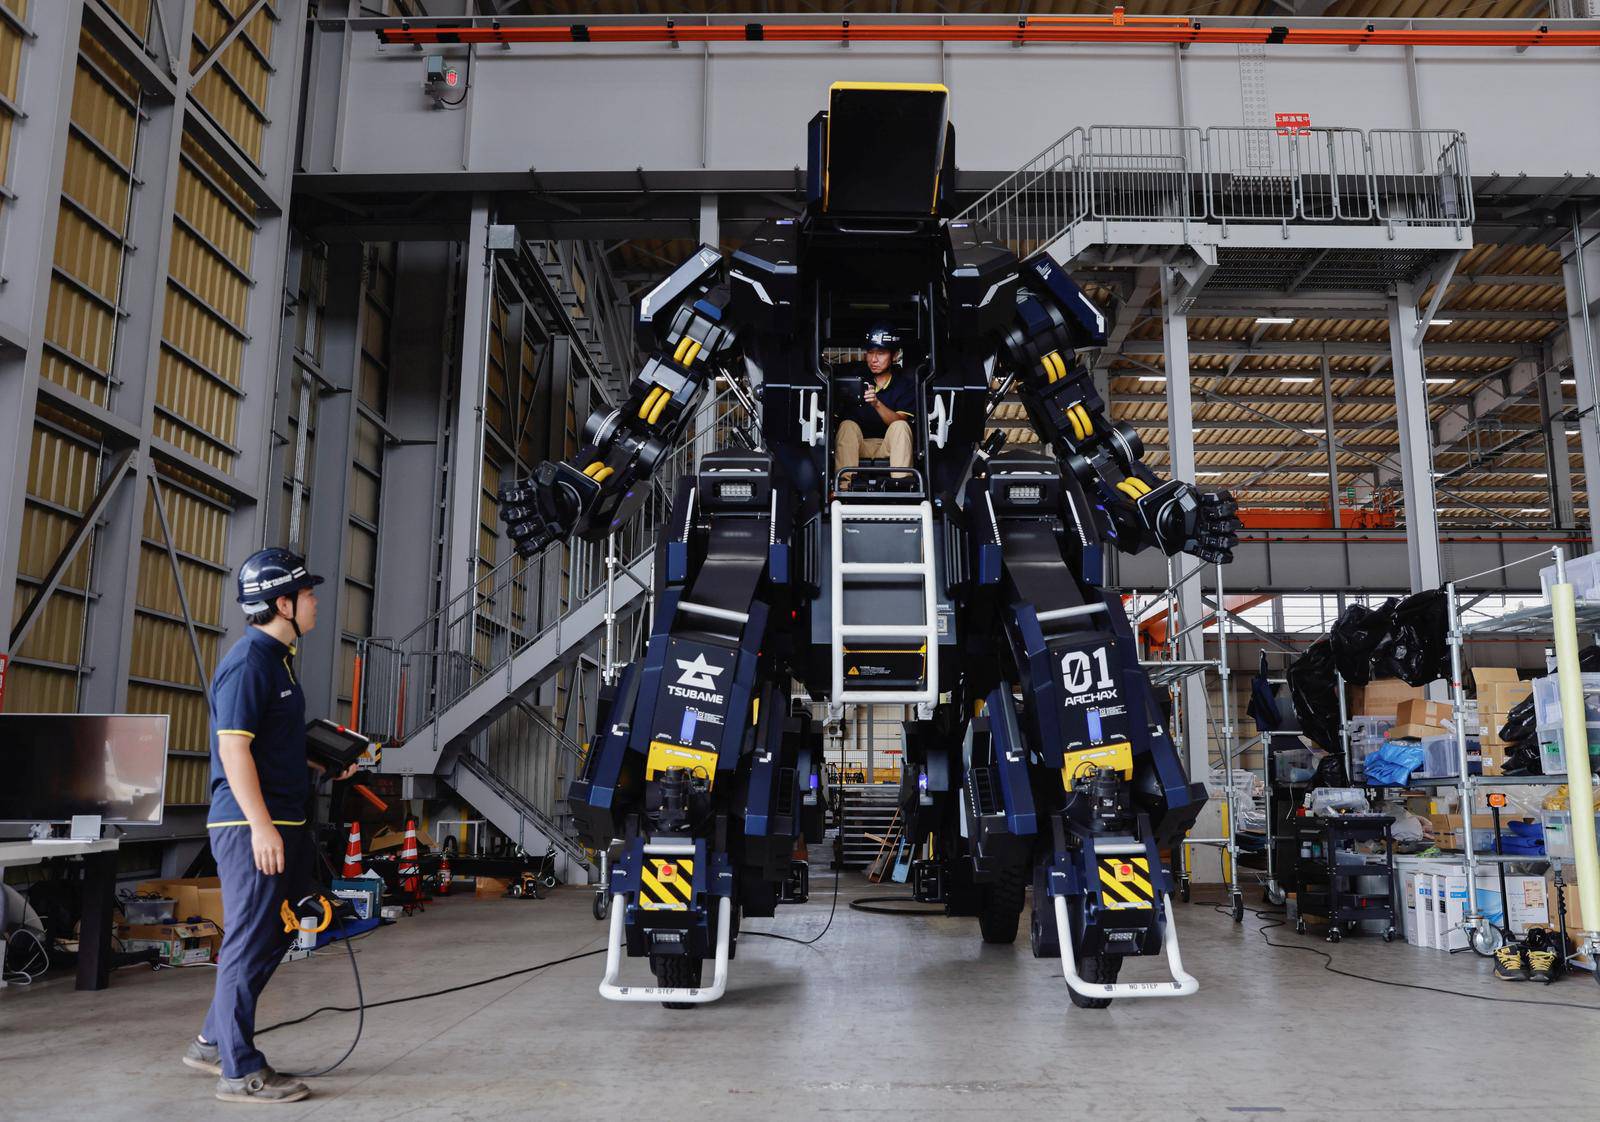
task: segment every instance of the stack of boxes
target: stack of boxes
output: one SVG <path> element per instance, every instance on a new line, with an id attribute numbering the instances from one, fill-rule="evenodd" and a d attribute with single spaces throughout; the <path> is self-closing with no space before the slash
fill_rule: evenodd
<path id="1" fill-rule="evenodd" d="M 1500 731 L 1513 709 L 1530 695 L 1533 684 L 1519 679 L 1517 670 L 1509 668 L 1481 667 L 1470 671 L 1477 701 L 1482 732 L 1480 740 L 1484 776 L 1501 775 L 1510 745 L 1500 737 Z"/>
<path id="2" fill-rule="evenodd" d="M 1351 688 L 1347 694 L 1347 704 L 1350 715 L 1348 726 L 1354 770 L 1351 781 L 1360 782 L 1364 777 L 1364 762 L 1366 757 L 1379 749 L 1389 732 L 1396 725 L 1399 708 L 1405 702 L 1425 697 L 1422 688 L 1410 686 L 1398 679 L 1380 679 L 1363 686 Z"/>

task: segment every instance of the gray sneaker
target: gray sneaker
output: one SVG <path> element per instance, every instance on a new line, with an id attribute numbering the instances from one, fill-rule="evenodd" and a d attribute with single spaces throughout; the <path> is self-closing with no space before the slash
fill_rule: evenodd
<path id="1" fill-rule="evenodd" d="M 216 1097 L 223 1101 L 251 1103 L 292 1103 L 306 1098 L 311 1091 L 304 1083 L 276 1072 L 268 1067 L 238 1079 L 220 1078 L 217 1085 Z"/>
<path id="2" fill-rule="evenodd" d="M 218 1045 L 205 1043 L 197 1038 L 191 1041 L 182 1059 L 184 1065 L 196 1070 L 221 1077 L 220 1053 Z"/>

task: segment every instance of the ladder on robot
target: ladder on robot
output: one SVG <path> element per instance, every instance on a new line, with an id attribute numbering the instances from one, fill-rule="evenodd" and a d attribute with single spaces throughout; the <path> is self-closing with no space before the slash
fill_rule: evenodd
<path id="1" fill-rule="evenodd" d="M 840 714 L 847 704 L 901 704 L 931 707 L 938 699 L 937 647 L 939 622 L 931 504 L 850 502 L 837 500 L 832 504 L 830 545 L 831 677 L 830 713 Z"/>

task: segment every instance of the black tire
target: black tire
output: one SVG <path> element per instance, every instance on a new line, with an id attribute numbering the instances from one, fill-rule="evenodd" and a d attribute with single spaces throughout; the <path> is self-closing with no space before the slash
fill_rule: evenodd
<path id="1" fill-rule="evenodd" d="M 1079 972 L 1084 981 L 1092 983 L 1115 983 L 1120 971 L 1122 956 L 1099 955 L 1086 957 L 1079 964 Z M 1076 1007 L 1087 1009 L 1106 1009 L 1112 1002 L 1113 998 L 1092 998 L 1083 996 L 1069 986 L 1069 996 Z"/>
<path id="2" fill-rule="evenodd" d="M 592 914 L 597 921 L 604 921 L 608 918 L 609 908 L 609 899 L 604 893 L 596 892 L 593 897 L 592 908 Z"/>
<path id="3" fill-rule="evenodd" d="M 1191 896 L 1191 884 L 1186 875 L 1180 882 L 1180 901 L 1186 904 L 1190 902 Z"/>
<path id="4" fill-rule="evenodd" d="M 1392 943 L 1395 936 L 1395 931 L 1393 927 L 1386 929 L 1382 936 L 1385 943 Z"/>
<path id="5" fill-rule="evenodd" d="M 991 883 L 984 885 L 982 903 L 978 916 L 983 942 L 991 944 L 1010 944 L 1015 942 L 1019 926 L 1027 882 L 1022 867 L 1014 866 L 1002 869 Z"/>
<path id="6" fill-rule="evenodd" d="M 1295 924 L 1295 929 L 1298 934 L 1302 935 L 1306 934 L 1307 928 L 1303 918 L 1297 918 Z"/>
<path id="7" fill-rule="evenodd" d="M 1030 948 L 1034 958 L 1060 958 L 1059 932 L 1050 933 L 1041 917 L 1039 904 L 1036 900 L 1034 907 L 1030 911 Z"/>
<path id="8" fill-rule="evenodd" d="M 1241 924 L 1245 913 L 1243 898 L 1241 894 L 1235 894 L 1232 898 L 1232 905 L 1231 912 L 1233 921 L 1237 924 Z"/>
<path id="9" fill-rule="evenodd" d="M 1330 926 L 1327 937 L 1327 941 L 1331 943 L 1339 943 L 1342 939 L 1342 934 L 1338 926 Z"/>
<path id="10" fill-rule="evenodd" d="M 701 984 L 703 960 L 679 955 L 651 955 L 650 964 L 659 986 L 665 988 L 698 988 Z M 696 1003 L 683 1002 L 662 1002 L 663 1007 L 669 1009 L 693 1009 Z"/>

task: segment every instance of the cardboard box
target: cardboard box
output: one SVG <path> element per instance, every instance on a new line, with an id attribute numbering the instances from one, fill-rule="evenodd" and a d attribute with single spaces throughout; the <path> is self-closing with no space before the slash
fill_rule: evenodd
<path id="1" fill-rule="evenodd" d="M 213 922 L 150 925 L 136 925 L 119 928 L 119 938 L 124 950 L 133 951 L 155 948 L 159 953 L 161 961 L 173 967 L 208 963 L 214 961 L 216 945 L 220 940 L 220 931 Z"/>
<path id="2" fill-rule="evenodd" d="M 1438 840 L 1449 841 L 1464 824 L 1464 817 L 1459 813 L 1434 813 L 1430 812 L 1422 816 L 1431 824 L 1434 837 Z M 1487 832 L 1492 831 L 1493 825 L 1492 815 L 1487 813 L 1475 813 L 1472 817 L 1473 830 Z"/>
<path id="3" fill-rule="evenodd" d="M 145 881 L 136 886 L 136 892 L 153 893 L 171 898 L 174 902 L 173 914 L 176 921 L 180 923 L 198 919 L 216 924 L 221 929 L 225 929 L 221 886 L 219 877 Z"/>
<path id="4" fill-rule="evenodd" d="M 510 883 L 507 879 L 480 875 L 476 879 L 475 896 L 480 897 L 498 897 L 503 896 L 509 891 Z"/>
<path id="5" fill-rule="evenodd" d="M 143 893 L 154 893 L 171 898 L 174 902 L 173 916 L 176 923 L 206 922 L 214 925 L 215 931 L 210 937 L 211 957 L 206 961 L 218 961 L 222 934 L 226 928 L 220 879 L 215 877 L 203 878 L 180 878 L 142 882 L 136 886 L 136 891 Z"/>
<path id="6" fill-rule="evenodd" d="M 1453 716 L 1453 708 L 1449 703 L 1416 698 L 1401 701 L 1396 713 L 1397 726 L 1419 726 L 1430 727 L 1442 731 Z"/>
<path id="7" fill-rule="evenodd" d="M 405 839 L 404 831 L 386 828 L 374 836 L 368 844 L 367 850 L 369 854 L 401 849 Z M 419 849 L 436 849 L 435 843 L 425 827 L 419 824 L 416 833 Z"/>
<path id="8" fill-rule="evenodd" d="M 1425 696 L 1424 688 L 1410 686 L 1397 679 L 1380 679 L 1361 687 L 1355 687 L 1347 692 L 1347 703 L 1351 715 L 1395 717 L 1402 702 L 1413 699 L 1419 699 Z"/>

